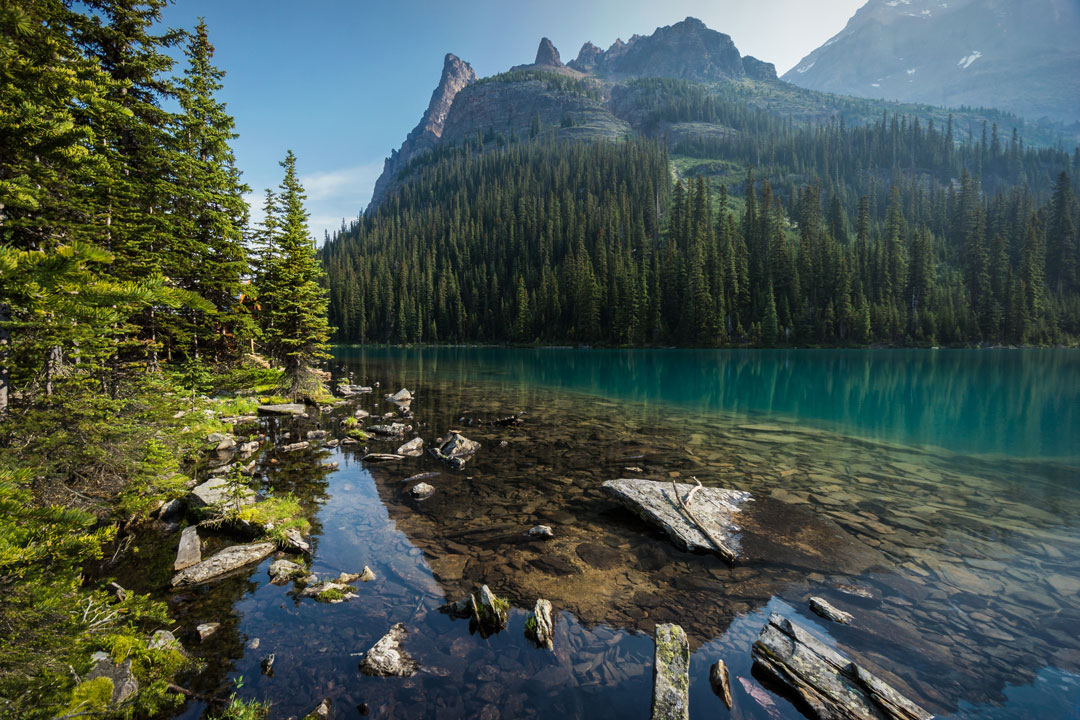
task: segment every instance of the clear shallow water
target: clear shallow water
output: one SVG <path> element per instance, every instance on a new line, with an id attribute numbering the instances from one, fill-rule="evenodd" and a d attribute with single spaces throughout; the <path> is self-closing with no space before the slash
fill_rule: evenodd
<path id="1" fill-rule="evenodd" d="M 269 444 L 261 457 L 262 489 L 298 493 L 313 516 L 314 571 L 329 575 L 370 565 L 379 579 L 359 586 L 360 598 L 337 606 L 296 599 L 296 588 L 269 585 L 266 562 L 236 577 L 181 593 L 167 593 L 184 643 L 210 662 L 206 672 L 187 683 L 199 693 L 226 694 L 234 677 L 243 676 L 242 696 L 273 700 L 275 717 L 304 714 L 325 697 L 334 698 L 337 717 L 354 717 L 365 702 L 372 717 L 649 717 L 653 630 L 657 622 L 680 622 L 691 639 L 691 718 L 722 717 L 728 712 L 708 688 L 707 667 L 721 657 L 731 667 L 736 717 L 749 720 L 802 717 L 790 702 L 751 669 L 750 646 L 772 610 L 802 623 L 935 713 L 958 718 L 1075 718 L 1080 710 L 1080 497 L 1075 446 L 1076 359 L 1051 350 L 1040 373 L 1038 352 L 908 353 L 724 353 L 370 349 L 341 351 L 338 358 L 357 381 L 382 383 L 376 393 L 320 419 L 266 425 L 270 441 L 318 427 L 337 433 L 340 420 L 358 406 L 380 414 L 393 408 L 380 397 L 404 385 L 417 393 L 412 423 L 427 443 L 455 427 L 484 446 L 464 471 L 450 471 L 428 457 L 366 468 L 360 446 L 279 455 Z M 729 568 L 714 557 L 684 554 L 602 494 L 600 483 L 621 476 L 667 479 L 697 476 L 707 485 L 737 488 L 806 513 L 831 541 L 815 555 L 769 548 L 756 561 Z M 485 581 L 514 605 L 509 629 L 485 639 L 436 609 Z M 410 628 L 406 646 L 425 668 L 412 679 L 367 678 L 357 672 L 358 657 L 397 621 Z M 158 545 L 150 537 L 124 582 L 133 587 L 163 587 L 175 549 L 177 535 Z M 535 649 L 522 635 L 525 614 L 538 596 L 551 599 L 558 617 L 554 653 Z M 806 608 L 810 595 L 819 595 L 857 617 L 852 628 L 829 624 Z M 442 469 L 433 498 L 419 503 L 408 496 L 405 477 Z M 539 544 L 522 534 L 537 522 L 553 525 L 557 539 Z M 512 429 L 484 421 L 524 409 L 525 425 Z M 222 630 L 200 645 L 193 627 L 211 620 L 224 622 Z M 874 597 L 861 601 L 841 592 L 840 584 L 860 585 Z M 259 661 L 273 651 L 277 659 L 273 678 L 260 675 Z M 191 702 L 179 715 L 198 718 L 207 706 Z M 391 452 L 400 442 L 371 442 L 370 451 Z M 918 417 L 941 429 L 930 437 Z M 341 463 L 335 472 L 319 466 L 329 459 Z M 211 538 L 205 554 L 228 538 Z"/>

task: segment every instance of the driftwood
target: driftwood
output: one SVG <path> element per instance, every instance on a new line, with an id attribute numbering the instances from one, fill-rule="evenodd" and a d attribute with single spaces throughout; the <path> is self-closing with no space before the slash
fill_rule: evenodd
<path id="1" fill-rule="evenodd" d="M 735 554 L 715 537 L 708 528 L 698 519 L 689 506 L 695 492 L 702 488 L 701 482 L 694 476 L 696 486 L 690 490 L 685 499 L 680 496 L 676 482 L 672 480 L 673 493 L 682 510 L 698 529 L 709 541 L 718 553 L 730 564 L 734 564 L 736 559 Z"/>

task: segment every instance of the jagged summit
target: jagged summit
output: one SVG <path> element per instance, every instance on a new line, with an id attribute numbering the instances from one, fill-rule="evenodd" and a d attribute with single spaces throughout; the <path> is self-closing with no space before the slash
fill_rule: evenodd
<path id="1" fill-rule="evenodd" d="M 557 49 L 553 44 L 549 38 L 545 37 L 541 39 L 536 55 L 535 64 L 536 66 L 564 67 Z"/>
<path id="2" fill-rule="evenodd" d="M 384 163 L 384 169 L 375 186 L 369 207 L 375 207 L 385 196 L 400 170 L 413 158 L 428 151 L 437 144 L 442 135 L 446 120 L 455 97 L 463 88 L 476 81 L 477 77 L 471 65 L 452 53 L 446 53 L 440 80 L 419 123 L 409 134 L 399 150 L 394 150 Z"/>

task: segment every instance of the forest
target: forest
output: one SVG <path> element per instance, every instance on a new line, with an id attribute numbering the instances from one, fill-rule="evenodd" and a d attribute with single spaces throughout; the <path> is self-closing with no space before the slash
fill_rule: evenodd
<path id="1" fill-rule="evenodd" d="M 1077 236 L 1080 218 L 1074 182 L 1080 151 L 1026 147 L 1016 130 L 1003 135 L 997 125 L 966 133 L 914 117 L 884 115 L 865 125 L 798 125 L 686 81 L 639 80 L 629 86 L 647 129 L 680 122 L 723 123 L 732 133 L 682 137 L 670 152 L 666 143 L 642 138 L 586 145 L 561 142 L 554 128 L 519 143 L 489 136 L 431 153 L 403 171 L 412 175 L 398 193 L 339 233 L 321 249 L 330 282 L 330 320 L 341 342 L 492 342 L 678 346 L 1074 344 L 1080 332 L 1080 285 Z"/>

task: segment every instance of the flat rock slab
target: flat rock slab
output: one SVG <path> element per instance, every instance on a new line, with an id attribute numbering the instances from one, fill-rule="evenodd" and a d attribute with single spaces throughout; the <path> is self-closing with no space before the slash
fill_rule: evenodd
<path id="1" fill-rule="evenodd" d="M 656 629 L 654 659 L 654 682 L 651 720 L 689 720 L 689 646 L 687 637 L 684 631 L 678 624 L 657 624 Z"/>
<path id="2" fill-rule="evenodd" d="M 243 486 L 236 488 L 231 487 L 229 481 L 222 477 L 214 477 L 194 488 L 190 496 L 190 505 L 195 508 L 202 508 L 222 506 L 227 502 L 236 502 L 243 506 L 255 503 L 255 492 L 249 488 Z"/>
<path id="3" fill-rule="evenodd" d="M 265 415 L 306 415 L 306 405 L 299 403 L 287 403 L 283 404 L 262 405 L 258 407 L 258 413 Z"/>
<path id="4" fill-rule="evenodd" d="M 269 542 L 261 542 L 234 546 L 223 549 L 209 558 L 176 574 L 171 581 L 171 586 L 195 585 L 205 582 L 244 566 L 261 560 L 271 554 L 275 550 L 276 544 Z"/>
<path id="5" fill-rule="evenodd" d="M 401 645 L 407 636 L 408 632 L 403 623 L 396 623 L 370 650 L 366 652 L 360 664 L 360 671 L 367 675 L 386 677 L 396 676 L 409 677 L 416 673 L 420 665 L 404 651 Z"/>
<path id="6" fill-rule="evenodd" d="M 891 565 L 880 552 L 853 537 L 837 524 L 806 507 L 784 502 L 768 496 L 754 496 L 742 491 L 703 487 L 694 494 L 690 506 L 694 514 L 740 563 L 771 563 L 808 572 L 859 574 L 873 567 L 886 567 Z M 603 488 L 642 519 L 662 530 L 675 545 L 686 551 L 712 552 L 724 557 L 684 514 L 674 498 L 671 482 L 620 479 L 604 482 Z M 677 484 L 679 495 L 684 498 L 695 485 Z"/>
<path id="7" fill-rule="evenodd" d="M 197 564 L 201 561 L 201 543 L 198 535 L 196 526 L 188 526 L 182 532 L 179 545 L 177 557 L 174 563 L 174 571 L 180 571 Z"/>
<path id="8" fill-rule="evenodd" d="M 902 695 L 882 680 L 825 644 L 800 625 L 773 613 L 751 649 L 754 665 L 787 686 L 801 699 L 817 718 L 825 720 L 930 720 L 932 715 Z"/>
<path id="9" fill-rule="evenodd" d="M 739 526 L 735 519 L 744 504 L 752 500 L 750 493 L 728 489 L 703 487 L 696 491 L 689 507 L 696 517 L 722 546 L 719 550 L 681 508 L 674 493 L 685 499 L 695 485 L 634 479 L 620 479 L 604 482 L 603 488 L 632 511 L 648 522 L 659 526 L 677 546 L 686 551 L 715 552 L 731 557 L 738 557 L 740 553 Z"/>

